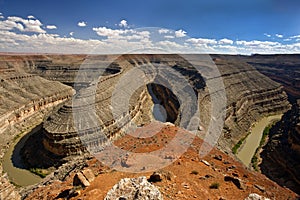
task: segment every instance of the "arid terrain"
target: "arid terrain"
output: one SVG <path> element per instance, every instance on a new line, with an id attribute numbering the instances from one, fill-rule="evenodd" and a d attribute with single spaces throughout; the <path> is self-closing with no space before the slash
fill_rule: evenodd
<path id="1" fill-rule="evenodd" d="M 0 192 L 0 199 L 104 199 L 110 189 L 123 178 L 134 178 L 144 176 L 158 189 L 164 199 L 246 199 L 251 194 L 257 194 L 270 199 L 297 199 L 299 195 L 300 138 L 299 118 L 300 78 L 300 55 L 264 55 L 242 56 L 211 55 L 211 59 L 200 60 L 201 55 L 144 55 L 134 54 L 118 56 L 110 55 L 62 55 L 50 54 L 24 55 L 2 53 L 0 57 L 0 158 L 2 163 L 8 150 L 16 140 L 22 138 L 33 128 L 39 125 L 39 130 L 26 139 L 17 157 L 21 159 L 21 168 L 29 170 L 44 177 L 39 183 L 27 186 L 19 186 L 13 183 L 1 163 Z M 100 153 L 111 142 L 124 151 L 135 153 L 149 153 L 167 147 L 181 131 L 182 143 L 187 138 L 193 138 L 188 148 L 182 155 L 170 154 L 162 159 L 171 160 L 172 164 L 159 169 L 147 171 L 147 166 L 136 173 L 118 171 L 98 160 L 91 153 Z M 264 117 L 283 114 L 283 118 L 271 128 L 266 142 L 260 153 L 259 171 L 255 171 L 251 166 L 245 166 L 236 156 L 233 148 L 250 133 L 252 125 Z M 146 78 L 153 79 L 157 83 L 143 84 L 137 88 L 131 88 L 136 78 L 134 77 L 120 87 L 119 84 L 127 74 L 138 68 L 142 68 Z M 131 160 L 124 154 L 116 159 L 114 164 L 129 168 L 133 165 Z M 187 82 L 195 97 L 180 99 L 180 94 L 171 89 L 185 91 Z M 132 123 L 152 136 L 144 138 L 129 128 Z M 215 129 L 209 132 L 211 121 L 220 122 L 220 135 L 214 133 Z M 157 119 L 153 114 L 153 110 L 158 104 L 163 121 L 154 123 Z M 219 82 L 221 79 L 225 93 L 221 89 L 214 91 L 210 88 L 210 84 Z M 191 133 L 184 129 L 192 126 L 195 118 L 201 121 Z M 219 105 L 220 111 L 224 110 L 224 117 L 221 113 L 213 118 L 215 105 Z M 200 148 L 213 149 L 206 155 L 199 157 Z M 173 77 L 168 86 L 163 86 L 165 77 Z M 208 75 L 196 70 L 198 66 L 207 69 Z M 214 64 L 219 73 L 208 73 Z M 213 142 L 207 139 L 208 132 L 215 138 Z M 119 86 L 121 95 L 115 93 Z M 157 132 L 157 125 L 164 126 Z M 129 93 L 128 102 L 125 97 Z M 114 105 L 114 99 L 119 100 Z M 156 176 L 152 175 L 155 170 Z"/>

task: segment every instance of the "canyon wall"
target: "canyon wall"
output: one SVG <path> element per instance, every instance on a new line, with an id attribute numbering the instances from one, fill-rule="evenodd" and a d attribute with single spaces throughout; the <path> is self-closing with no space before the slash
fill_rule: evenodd
<path id="1" fill-rule="evenodd" d="M 269 136 L 269 140 L 267 144 L 264 148 L 261 154 L 262 159 L 262 163 L 260 165 L 261 172 L 271 179 L 275 181 L 281 185 L 289 188 L 299 194 L 300 192 L 300 174 L 299 170 L 300 166 L 300 100 L 298 100 L 287 113 L 285 113 L 281 120 L 275 126 L 271 128 Z"/>
<path id="2" fill-rule="evenodd" d="M 0 143 L 0 160 L 2 160 L 4 155 L 10 144 L 18 137 L 20 137 L 29 130 L 40 124 L 43 120 L 51 111 L 54 107 L 63 103 L 73 95 L 73 89 L 58 82 L 54 81 L 50 81 L 35 75 L 29 74 L 22 69 L 23 65 L 17 61 L 5 56 L 0 56 L 0 134 L 1 138 Z M 0 166 L 0 175 L 1 173 L 0 182 L 0 199 L 17 199 L 20 197 L 8 179 L 7 175 L 3 173 L 2 164 Z"/>
<path id="3" fill-rule="evenodd" d="M 139 66 L 163 65 L 168 69 L 172 69 L 182 74 L 193 88 L 197 97 L 200 110 L 201 120 L 201 126 L 199 130 L 207 128 L 211 119 L 211 102 L 209 92 L 202 76 L 193 69 L 188 62 L 181 57 L 176 55 L 125 55 L 117 59 L 112 65 L 120 70 L 108 73 L 99 80 L 96 89 L 96 94 L 88 89 L 84 89 L 77 94 L 84 96 L 95 95 L 95 105 L 97 116 L 99 121 L 95 124 L 100 124 L 100 128 L 96 126 L 85 130 L 81 130 L 81 139 L 89 137 L 95 139 L 90 141 L 83 141 L 96 151 L 101 150 L 101 145 L 105 143 L 107 138 L 113 138 L 118 137 L 124 134 L 120 129 L 119 124 L 127 125 L 131 120 L 140 122 L 141 125 L 148 123 L 152 120 L 152 113 L 153 100 L 147 87 L 141 88 L 135 94 L 129 106 L 129 113 L 121 116 L 113 116 L 111 109 L 111 97 L 115 87 L 122 76 L 132 69 Z M 226 59 L 221 56 L 213 56 L 214 60 L 221 74 L 225 86 L 227 99 L 226 116 L 223 132 L 218 143 L 223 150 L 230 152 L 232 147 L 242 138 L 246 135 L 250 127 L 254 122 L 267 115 L 282 113 L 288 110 L 290 106 L 282 86 L 263 75 L 250 65 L 244 62 Z M 79 148 L 80 142 L 74 131 L 74 124 L 72 124 L 72 115 L 71 110 L 80 112 L 83 117 L 92 121 L 95 119 L 88 112 L 84 112 L 84 108 L 77 108 L 73 101 L 73 105 L 66 106 L 52 116 L 45 122 L 44 127 L 45 138 L 44 144 L 47 150 L 59 155 L 72 155 L 82 152 L 84 148 Z M 167 111 L 172 122 L 178 125 L 178 121 L 180 121 L 180 113 L 178 109 L 178 100 L 164 88 L 154 84 L 154 93 L 162 100 L 161 103 Z M 103 137 L 99 138 L 94 141 L 100 130 L 104 133 Z M 106 62 L 101 62 L 97 66 L 101 68 L 105 66 Z M 100 61 L 106 58 L 103 57 L 96 57 Z M 183 102 L 187 105 L 193 105 L 189 102 Z"/>

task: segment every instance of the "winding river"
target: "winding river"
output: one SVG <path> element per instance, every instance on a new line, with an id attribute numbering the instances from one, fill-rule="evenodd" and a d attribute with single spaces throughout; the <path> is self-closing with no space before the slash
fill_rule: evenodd
<path id="1" fill-rule="evenodd" d="M 273 116 L 265 117 L 255 124 L 254 125 L 251 130 L 251 132 L 245 140 L 239 150 L 237 154 L 237 157 L 247 166 L 249 166 L 251 164 L 251 160 L 256 150 L 259 146 L 260 142 L 262 138 L 263 132 L 265 128 L 266 127 L 272 122 L 275 120 L 280 120 L 282 115 L 275 115 Z"/>
<path id="2" fill-rule="evenodd" d="M 21 186 L 26 186 L 35 184 L 41 181 L 40 177 L 32 173 L 28 170 L 24 168 L 20 155 L 20 152 L 26 141 L 30 136 L 40 130 L 41 126 L 37 126 L 26 134 L 25 136 L 19 138 L 12 143 L 4 156 L 2 166 L 3 164 L 3 171 L 7 173 L 10 180 L 15 184 Z"/>

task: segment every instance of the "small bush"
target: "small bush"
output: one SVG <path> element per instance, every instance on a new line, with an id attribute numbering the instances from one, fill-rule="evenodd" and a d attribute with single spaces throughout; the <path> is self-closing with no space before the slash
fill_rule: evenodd
<path id="1" fill-rule="evenodd" d="M 190 173 L 192 174 L 197 175 L 200 173 L 198 171 L 194 170 Z"/>
<path id="2" fill-rule="evenodd" d="M 209 187 L 211 189 L 218 189 L 220 186 L 220 184 L 215 182 L 216 183 L 212 183 Z"/>

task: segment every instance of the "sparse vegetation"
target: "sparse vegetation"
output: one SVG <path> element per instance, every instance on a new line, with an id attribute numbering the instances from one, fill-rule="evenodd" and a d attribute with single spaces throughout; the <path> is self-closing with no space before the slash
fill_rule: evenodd
<path id="1" fill-rule="evenodd" d="M 250 133 L 250 131 L 247 135 L 240 140 L 238 142 L 232 149 L 233 154 L 236 154 L 241 145 L 242 145 L 244 141 Z"/>
<path id="2" fill-rule="evenodd" d="M 209 187 L 211 189 L 218 189 L 220 186 L 220 184 L 216 182 L 212 183 Z"/>
<path id="3" fill-rule="evenodd" d="M 259 166 L 258 168 L 259 160 L 259 152 L 260 150 L 265 144 L 271 128 L 276 122 L 273 122 L 273 123 L 266 127 L 263 132 L 262 138 L 259 145 L 256 150 L 255 153 L 251 159 L 251 164 L 253 168 L 255 171 L 259 171 Z"/>
<path id="4" fill-rule="evenodd" d="M 35 168 L 30 168 L 29 171 L 41 177 L 41 178 L 45 178 L 48 174 L 49 176 L 49 171 L 45 169 Z"/>
<path id="5" fill-rule="evenodd" d="M 196 175 L 200 174 L 199 173 L 198 171 L 194 170 L 192 170 L 191 174 Z"/>

